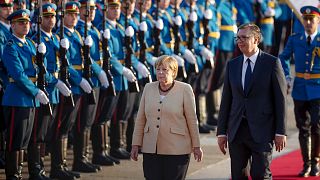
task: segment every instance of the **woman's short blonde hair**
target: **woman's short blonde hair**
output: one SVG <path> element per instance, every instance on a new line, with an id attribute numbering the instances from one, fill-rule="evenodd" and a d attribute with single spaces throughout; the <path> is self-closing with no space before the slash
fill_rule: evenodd
<path id="1" fill-rule="evenodd" d="M 169 67 L 173 72 L 173 78 L 174 80 L 177 76 L 178 70 L 178 63 L 176 59 L 174 57 L 166 55 L 163 55 L 161 56 L 156 60 L 155 65 L 156 70 L 160 65 L 164 65 Z"/>

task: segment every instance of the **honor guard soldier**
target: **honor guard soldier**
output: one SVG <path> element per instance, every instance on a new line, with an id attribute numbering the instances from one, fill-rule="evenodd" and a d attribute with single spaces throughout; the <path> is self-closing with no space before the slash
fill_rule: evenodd
<path id="1" fill-rule="evenodd" d="M 320 83 L 319 85 L 320 77 L 320 32 L 317 25 L 320 23 L 320 11 L 317 7 L 311 6 L 305 6 L 300 9 L 302 15 L 304 28 L 304 32 L 293 34 L 289 37 L 288 41 L 282 53 L 279 55 L 287 80 L 288 89 L 291 88 L 290 65 L 290 59 L 294 54 L 295 60 L 295 75 L 292 92 L 292 96 L 294 101 L 294 110 L 296 122 L 299 132 L 299 139 L 303 162 L 303 169 L 298 175 L 302 177 L 313 176 L 319 176 L 320 143 Z"/>
<path id="2" fill-rule="evenodd" d="M 79 110 L 81 107 L 83 101 L 87 101 L 87 97 L 90 96 L 90 101 L 95 104 L 95 95 L 90 82 L 91 81 L 90 77 L 85 77 L 85 65 L 89 65 L 88 62 L 83 62 L 85 61 L 84 54 L 84 46 L 92 47 L 93 41 L 91 36 L 87 36 L 85 40 L 83 40 L 79 32 L 75 28 L 78 20 L 78 16 L 80 7 L 80 3 L 72 1 L 65 4 L 64 29 L 64 36 L 69 40 L 70 44 L 67 55 L 67 58 L 71 66 L 69 66 L 68 70 L 70 74 L 70 81 L 74 102 L 75 107 L 70 107 L 71 112 L 65 112 L 66 109 L 61 107 L 60 112 L 58 110 L 58 122 L 69 122 L 64 126 L 60 126 L 61 130 L 57 130 L 57 133 L 62 137 L 63 141 L 63 151 L 66 152 L 67 148 L 67 138 L 69 130 L 71 130 L 75 123 L 75 129 L 81 125 L 74 122 L 80 117 Z M 75 139 L 75 144 L 73 149 L 74 153 L 74 162 L 72 167 L 73 171 L 84 172 L 97 172 L 100 167 L 97 166 L 90 163 L 86 155 L 86 149 L 76 149 L 81 146 L 85 147 L 86 142 L 90 139 L 87 139 L 88 135 L 81 134 L 83 135 L 80 137 L 73 137 L 82 139 Z M 91 76 L 91 71 L 90 65 L 87 72 Z M 91 59 L 88 59 L 89 63 L 91 62 Z M 63 162 L 65 165 L 65 156 Z M 60 106 L 64 106 L 61 103 Z M 81 123 L 78 120 L 77 123 Z"/>
<path id="3" fill-rule="evenodd" d="M 46 149 L 45 148 L 45 144 L 47 140 L 51 143 L 52 134 L 51 130 L 55 121 L 52 117 L 56 117 L 57 107 L 58 102 L 59 104 L 59 92 L 65 96 L 71 96 L 71 90 L 60 80 L 58 80 L 53 83 L 48 83 L 46 88 L 52 109 L 52 116 L 48 115 L 44 113 L 43 108 L 36 108 L 35 117 L 31 139 L 28 146 L 28 157 L 29 179 L 50 179 L 45 176 L 45 172 L 43 163 Z M 45 56 L 47 61 L 46 66 L 47 71 L 56 79 L 58 79 L 59 61 L 57 54 L 59 49 L 59 37 L 51 31 L 55 25 L 56 21 L 56 8 L 57 8 L 55 4 L 48 3 L 42 6 L 42 13 L 39 14 L 39 8 L 36 14 L 42 16 L 41 28 L 38 29 L 42 32 L 37 32 L 33 37 L 34 42 L 38 42 L 38 33 L 40 33 L 40 42 L 44 43 L 46 47 L 46 52 Z M 63 39 L 60 44 L 68 44 L 67 39 Z"/>
<path id="4" fill-rule="evenodd" d="M 4 106 L 5 120 L 8 128 L 6 140 L 7 141 L 6 148 L 6 179 L 22 179 L 23 151 L 27 149 L 31 134 L 34 120 L 35 107 L 39 107 L 39 100 L 41 104 L 48 104 L 49 100 L 45 93 L 36 86 L 35 83 L 37 79 L 37 67 L 35 63 L 36 48 L 34 44 L 30 39 L 25 39 L 29 31 L 30 11 L 28 10 L 18 10 L 13 13 L 7 18 L 11 23 L 11 27 L 13 34 L 12 39 L 10 39 L 4 49 L 3 61 L 4 65 L 8 72 L 9 79 L 9 83 L 4 94 L 2 104 Z M 38 52 L 44 54 L 46 51 L 46 46 L 42 43 L 38 45 Z"/>
<path id="5" fill-rule="evenodd" d="M 0 3 L 0 82 L 0 102 L 1 102 L 5 87 L 8 83 L 7 71 L 6 70 L 3 65 L 2 59 L 4 47 L 11 36 L 10 28 L 10 24 L 7 18 L 13 11 L 13 4 L 12 0 L 1 0 Z M 6 128 L 5 127 L 5 123 L 3 120 L 0 124 L 0 168 L 4 168 L 5 164 L 5 135 L 4 133 Z M 2 106 L 0 104 L 0 119 L 4 119 Z"/>
<path id="6" fill-rule="evenodd" d="M 140 49 L 143 42 L 140 42 L 139 37 L 140 23 L 134 19 L 133 15 L 135 8 L 136 3 L 140 3 L 135 0 L 128 0 L 122 1 L 121 8 L 121 13 L 120 18 L 118 22 L 123 25 L 127 24 L 127 31 L 132 27 L 134 33 L 131 39 L 131 45 L 133 49 L 133 52 L 131 56 L 132 65 L 137 73 L 137 78 L 140 89 L 140 92 L 133 91 L 133 92 L 129 90 L 129 95 L 127 100 L 127 104 L 126 113 L 123 120 L 121 118 L 120 131 L 121 143 L 124 149 L 125 148 L 127 152 L 131 152 L 131 146 L 135 115 L 137 112 L 140 100 L 140 96 L 142 93 L 142 89 L 144 85 L 143 79 L 150 77 L 151 78 L 149 69 L 145 66 L 144 62 L 139 61 L 140 55 Z M 127 47 L 126 48 L 126 52 L 128 52 Z M 141 26 L 142 30 L 144 28 Z M 128 56 L 128 54 L 125 55 Z"/>
<path id="7" fill-rule="evenodd" d="M 121 125 L 120 120 L 124 120 L 125 115 L 128 108 L 126 107 L 127 103 L 127 98 L 129 94 L 128 87 L 128 81 L 133 83 L 137 81 L 137 80 L 131 69 L 125 67 L 125 55 L 126 55 L 124 46 L 125 46 L 124 38 L 125 36 L 125 30 L 123 26 L 116 21 L 120 16 L 120 9 L 121 5 L 119 0 L 108 0 L 107 16 L 107 20 L 105 26 L 105 28 L 110 30 L 110 39 L 108 42 L 110 49 L 111 56 L 110 61 L 112 66 L 111 71 L 114 78 L 115 89 L 117 93 L 116 97 L 113 99 L 113 103 L 110 107 L 113 114 L 110 127 L 110 147 L 111 145 L 110 154 L 111 156 L 120 159 L 130 159 L 130 154 L 126 150 L 121 147 L 120 130 Z M 131 35 L 134 33 L 131 27 L 126 33 Z"/>
<path id="8" fill-rule="evenodd" d="M 92 60 L 92 64 L 91 66 L 92 72 L 92 76 L 91 78 L 97 101 L 96 104 L 89 104 L 86 99 L 87 94 L 83 95 L 80 108 L 78 112 L 79 117 L 76 121 L 77 126 L 74 129 L 74 150 L 78 151 L 82 151 L 89 148 L 90 131 L 95 119 L 98 106 L 98 102 L 100 94 L 100 87 L 108 88 L 109 84 L 105 71 L 102 70 L 102 53 L 100 37 L 100 33 L 96 27 L 92 23 L 95 17 L 96 7 L 94 0 L 80 0 L 81 5 L 80 12 L 80 18 L 77 24 L 76 28 L 82 37 L 91 36 L 93 43 L 89 50 L 90 54 L 89 56 Z M 98 139 L 97 135 L 98 136 L 103 136 L 94 131 L 99 131 L 99 129 L 92 127 L 92 132 L 90 133 L 96 135 L 91 135 L 93 150 L 93 154 L 92 163 L 100 165 L 113 165 L 113 161 L 105 156 L 99 157 L 96 151 L 98 147 L 102 145 L 94 141 Z M 87 152 L 82 152 L 80 153 L 75 153 L 84 156 L 88 156 L 85 158 L 89 158 Z M 74 156 L 74 162 L 80 161 L 81 156 Z M 77 143 L 82 141 L 82 139 L 87 140 L 83 143 Z M 85 34 L 85 28 L 87 28 L 87 34 Z"/>

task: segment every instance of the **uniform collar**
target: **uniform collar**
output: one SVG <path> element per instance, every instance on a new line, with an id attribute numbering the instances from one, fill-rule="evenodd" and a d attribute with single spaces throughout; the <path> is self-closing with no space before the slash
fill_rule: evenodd
<path id="1" fill-rule="evenodd" d="M 74 33 L 75 30 L 73 29 L 67 28 L 69 27 L 64 26 L 66 29 L 72 33 Z"/>
<path id="2" fill-rule="evenodd" d="M 26 39 L 23 39 L 18 37 L 14 34 L 11 34 L 18 39 L 22 44 L 25 44 L 26 43 Z"/>
<path id="3" fill-rule="evenodd" d="M 109 22 L 110 25 L 111 23 L 112 27 L 116 28 L 116 26 L 117 22 L 115 21 L 113 21 L 107 18 L 106 20 Z"/>
<path id="4" fill-rule="evenodd" d="M 2 21 L 0 21 L 1 25 L 2 24 L 9 32 L 10 30 L 11 25 L 6 23 Z"/>
<path id="5" fill-rule="evenodd" d="M 318 30 L 316 31 L 312 34 L 309 36 L 311 37 L 311 41 L 312 43 L 314 39 L 318 33 Z M 306 39 L 309 35 L 309 33 L 308 35 L 305 31 L 305 33 Z"/>
<path id="6" fill-rule="evenodd" d="M 52 33 L 45 32 L 42 28 L 41 30 L 44 34 L 50 38 L 52 37 Z"/>

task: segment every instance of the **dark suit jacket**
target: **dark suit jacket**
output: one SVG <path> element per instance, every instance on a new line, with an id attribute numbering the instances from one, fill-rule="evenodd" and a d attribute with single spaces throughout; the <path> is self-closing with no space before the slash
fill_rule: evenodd
<path id="1" fill-rule="evenodd" d="M 236 134 L 245 112 L 251 134 L 255 142 L 260 143 L 269 142 L 274 139 L 275 134 L 279 134 L 286 135 L 286 82 L 280 61 L 275 57 L 263 52 L 260 50 L 253 72 L 251 81 L 247 95 L 244 93 L 241 81 L 242 71 L 243 57 L 242 55 L 228 62 L 227 66 L 221 103 L 218 121 L 218 126 L 217 135 L 228 135 L 228 142 L 232 142 Z"/>

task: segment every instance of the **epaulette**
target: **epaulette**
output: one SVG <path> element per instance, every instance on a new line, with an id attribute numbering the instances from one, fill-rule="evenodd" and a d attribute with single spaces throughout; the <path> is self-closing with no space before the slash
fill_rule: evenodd
<path id="1" fill-rule="evenodd" d="M 153 18 L 149 13 L 145 15 L 148 17 L 152 22 L 153 20 Z"/>
<path id="2" fill-rule="evenodd" d="M 81 41 L 82 38 L 79 32 L 75 29 L 75 31 L 74 31 L 78 36 Z"/>
<path id="3" fill-rule="evenodd" d="M 97 28 L 93 26 L 93 30 L 96 31 L 96 32 L 100 38 L 100 33 L 98 29 Z"/>
<path id="4" fill-rule="evenodd" d="M 125 30 L 123 26 L 119 23 L 117 21 L 117 26 L 122 30 L 124 31 Z"/>
<path id="5" fill-rule="evenodd" d="M 54 34 L 54 36 L 58 39 L 56 40 L 60 41 L 60 38 L 58 34 Z"/>
<path id="6" fill-rule="evenodd" d="M 36 43 L 30 38 L 28 37 L 26 37 L 26 39 L 31 41 L 34 46 L 35 46 Z"/>
<path id="7" fill-rule="evenodd" d="M 7 45 L 11 46 L 12 45 L 14 41 L 11 39 L 7 41 Z"/>

